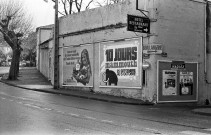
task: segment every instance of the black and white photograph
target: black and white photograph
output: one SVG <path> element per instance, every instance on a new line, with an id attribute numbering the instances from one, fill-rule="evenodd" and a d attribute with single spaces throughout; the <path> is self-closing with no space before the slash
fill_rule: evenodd
<path id="1" fill-rule="evenodd" d="M 0 0 L 0 135 L 211 135 L 211 0 Z"/>

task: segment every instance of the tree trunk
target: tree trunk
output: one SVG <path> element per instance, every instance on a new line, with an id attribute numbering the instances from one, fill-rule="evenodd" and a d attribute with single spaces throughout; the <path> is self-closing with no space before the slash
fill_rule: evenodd
<path id="1" fill-rule="evenodd" d="M 9 72 L 8 80 L 17 80 L 19 69 L 19 64 L 20 54 L 20 50 L 18 49 L 14 49 L 13 52 L 12 60 Z"/>

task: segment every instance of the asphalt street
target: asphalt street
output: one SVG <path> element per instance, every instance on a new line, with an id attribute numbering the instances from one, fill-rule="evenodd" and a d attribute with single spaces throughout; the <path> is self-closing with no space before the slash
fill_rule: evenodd
<path id="1" fill-rule="evenodd" d="M 165 134 L 207 135 L 211 134 L 211 120 L 210 116 L 204 116 L 193 113 L 194 106 L 177 106 L 169 105 L 165 106 L 161 105 L 146 105 L 140 104 L 137 101 L 114 97 L 110 96 L 98 95 L 91 93 L 87 93 L 76 91 L 66 91 L 49 89 L 50 85 L 36 69 L 32 68 L 21 69 L 19 80 L 13 81 L 8 81 L 4 80 L 0 85 L 0 134 L 21 134 L 81 134 L 135 134 Z M 9 72 L 7 68 L 3 67 L 2 73 Z M 105 98 L 102 100 L 98 99 L 100 98 Z M 82 97 L 81 94 L 85 94 Z"/>
<path id="2" fill-rule="evenodd" d="M 99 101 L 68 96 L 39 92 L 18 88 L 1 83 L 0 84 L 0 134 L 4 135 L 6 134 L 10 135 L 35 134 L 66 134 L 101 135 L 113 134 L 118 135 L 126 134 L 124 135 L 133 134 L 142 135 L 161 134 L 187 134 L 207 135 L 211 133 L 211 117 L 194 114 L 189 111 L 193 108 L 184 108 L 176 107 L 174 108 L 166 106 L 155 106 L 133 105 L 119 104 Z"/>

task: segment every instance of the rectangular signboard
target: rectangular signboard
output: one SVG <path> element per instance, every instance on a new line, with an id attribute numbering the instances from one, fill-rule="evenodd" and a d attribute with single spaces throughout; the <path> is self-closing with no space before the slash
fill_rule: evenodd
<path id="1" fill-rule="evenodd" d="M 196 62 L 175 61 L 158 61 L 158 78 L 157 87 L 158 85 L 157 97 L 157 101 L 160 102 L 195 102 L 199 99 L 197 99 L 198 95 L 198 63 Z M 183 69 L 178 71 L 178 67 L 180 69 L 181 65 L 184 65 L 185 63 L 185 68 L 181 68 Z M 173 65 L 177 65 L 173 67 L 177 67 L 176 68 L 172 68 L 172 66 Z"/>
<path id="2" fill-rule="evenodd" d="M 130 31 L 144 33 L 150 33 L 150 19 L 145 17 L 136 16 L 132 15 L 128 15 L 127 18 L 127 22 L 128 20 L 127 25 L 128 23 L 127 30 Z"/>
<path id="3" fill-rule="evenodd" d="M 146 54 L 161 54 L 162 52 L 162 48 L 163 48 L 162 44 L 146 44 L 148 45 L 143 45 L 143 53 Z"/>
<path id="4" fill-rule="evenodd" d="M 93 46 L 91 45 L 83 45 L 85 46 L 72 47 L 64 48 L 63 53 L 63 85 L 80 86 L 93 86 Z"/>
<path id="5" fill-rule="evenodd" d="M 138 39 L 136 40 L 114 42 L 102 43 L 100 47 L 100 86 L 107 86 L 128 87 L 136 87 L 140 88 L 141 86 L 141 67 L 142 69 L 140 62 L 142 62 L 141 50 L 140 50 L 142 42 Z"/>

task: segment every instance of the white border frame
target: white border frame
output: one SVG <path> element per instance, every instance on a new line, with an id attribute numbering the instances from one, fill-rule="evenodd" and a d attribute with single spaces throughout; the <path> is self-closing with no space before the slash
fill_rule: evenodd
<path id="1" fill-rule="evenodd" d="M 137 64 L 141 65 L 140 66 L 139 68 L 140 78 L 140 87 L 135 87 L 119 86 L 101 86 L 100 84 L 100 80 L 99 83 L 99 88 L 122 88 L 127 89 L 125 88 L 136 89 L 141 89 L 143 88 L 142 81 L 143 83 L 142 77 L 143 79 L 142 75 L 143 76 L 142 66 L 143 62 L 143 37 L 137 37 L 135 38 L 129 38 L 120 40 L 116 40 L 116 42 L 130 41 L 135 40 L 140 40 L 140 46 L 138 46 L 138 50 L 140 51 L 140 57 L 138 57 L 139 59 L 137 60 L 141 62 Z M 114 41 L 100 42 L 99 43 L 99 55 L 100 57 L 100 51 L 102 43 L 115 43 L 115 39 Z M 99 70 L 99 77 L 98 75 L 99 79 L 101 77 L 100 74 L 100 67 Z M 99 57 L 99 65 L 99 67 L 101 63 L 100 59 L 101 60 Z"/>
<path id="2" fill-rule="evenodd" d="M 94 44 L 92 44 L 88 43 L 88 44 L 72 45 L 68 46 L 63 46 L 62 49 L 62 87 L 80 87 L 93 88 L 94 86 L 94 74 L 92 74 L 92 76 L 93 82 L 91 86 L 85 86 L 71 85 L 64 85 L 63 83 L 64 79 L 63 81 L 64 75 L 63 77 L 64 73 L 63 67 L 64 68 L 63 63 L 64 61 L 63 60 L 64 56 L 63 58 L 64 53 L 64 49 L 67 48 L 71 47 L 75 48 L 73 47 L 78 47 L 92 45 L 93 47 L 93 52 L 94 50 Z M 95 57 L 93 54 L 93 65 L 91 66 L 95 66 L 94 63 L 94 57 Z"/>

